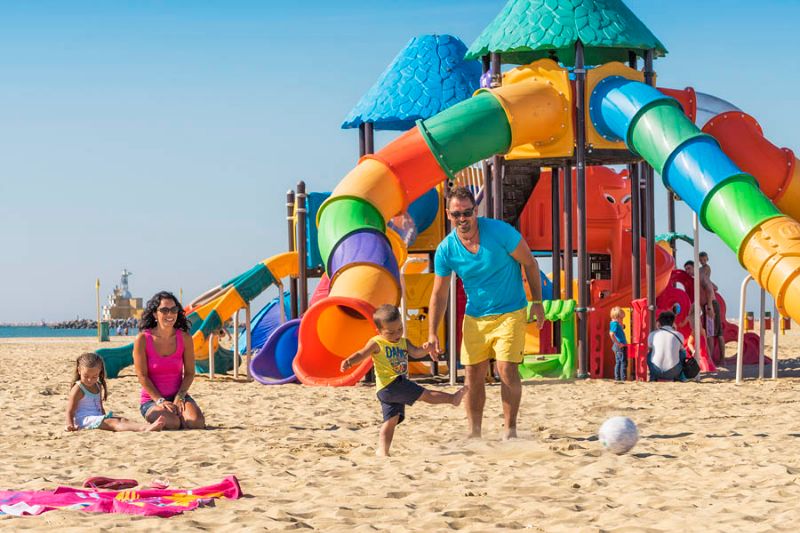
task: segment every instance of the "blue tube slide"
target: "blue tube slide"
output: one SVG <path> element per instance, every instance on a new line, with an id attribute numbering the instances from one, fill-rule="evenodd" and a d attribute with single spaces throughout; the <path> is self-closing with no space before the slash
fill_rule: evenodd
<path id="1" fill-rule="evenodd" d="M 734 178 L 749 181 L 754 179 L 739 169 L 721 150 L 716 140 L 702 133 L 681 111 L 677 101 L 648 85 L 618 76 L 611 76 L 598 83 L 590 98 L 590 117 L 596 129 L 605 137 L 611 140 L 623 140 L 631 151 L 642 156 L 661 173 L 664 185 L 680 196 L 699 216 L 707 228 L 703 210 L 710 197 L 724 183 Z"/>
<path id="2" fill-rule="evenodd" d="M 292 368 L 292 363 L 297 353 L 298 345 L 298 334 L 301 319 L 293 319 L 281 325 L 272 333 L 267 341 L 250 362 L 250 374 L 258 382 L 267 385 L 279 385 L 296 381 L 296 377 Z"/>
<path id="3" fill-rule="evenodd" d="M 253 352 L 260 350 L 274 330 L 281 324 L 280 317 L 280 309 L 278 306 L 278 298 L 274 298 L 261 309 L 251 320 L 251 348 Z M 288 319 L 291 316 L 290 311 L 291 301 L 289 292 L 284 292 L 284 305 L 285 315 Z M 246 348 L 246 331 L 242 331 L 239 337 L 239 354 L 244 355 Z"/>

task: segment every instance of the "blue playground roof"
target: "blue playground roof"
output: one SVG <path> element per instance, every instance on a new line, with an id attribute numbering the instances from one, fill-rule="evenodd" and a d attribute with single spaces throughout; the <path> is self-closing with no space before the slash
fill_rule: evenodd
<path id="1" fill-rule="evenodd" d="M 481 67 L 477 61 L 463 59 L 467 50 L 466 46 L 459 38 L 449 35 L 423 35 L 412 39 L 394 59 L 372 87 L 361 99 L 349 114 L 342 125 L 342 129 L 355 128 L 366 122 L 372 122 L 376 130 L 407 130 L 414 126 L 416 120 L 428 118 L 469 97 L 478 89 Z"/>

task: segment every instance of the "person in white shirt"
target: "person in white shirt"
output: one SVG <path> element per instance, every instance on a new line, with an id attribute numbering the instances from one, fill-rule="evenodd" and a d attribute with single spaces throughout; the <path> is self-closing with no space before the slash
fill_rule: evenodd
<path id="1" fill-rule="evenodd" d="M 674 329 L 675 314 L 670 311 L 664 311 L 658 315 L 658 329 L 650 333 L 648 337 L 648 351 L 647 360 L 650 373 L 650 381 L 663 380 L 673 381 L 677 380 L 688 381 L 683 373 L 683 368 L 686 358 L 686 353 L 683 347 L 684 339 L 682 335 Z"/>

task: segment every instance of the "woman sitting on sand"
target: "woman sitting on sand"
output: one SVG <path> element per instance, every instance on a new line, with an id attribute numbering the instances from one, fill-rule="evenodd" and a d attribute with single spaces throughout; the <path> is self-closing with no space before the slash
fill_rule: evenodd
<path id="1" fill-rule="evenodd" d="M 189 325 L 183 309 L 174 295 L 164 290 L 153 296 L 148 302 L 139 325 L 140 332 L 134 342 L 134 364 L 139 381 L 142 386 L 140 408 L 143 417 L 150 423 L 163 416 L 165 423 L 164 429 L 205 429 L 204 417 L 195 400 L 187 394 L 195 376 L 195 362 L 192 339 L 188 332 Z"/>

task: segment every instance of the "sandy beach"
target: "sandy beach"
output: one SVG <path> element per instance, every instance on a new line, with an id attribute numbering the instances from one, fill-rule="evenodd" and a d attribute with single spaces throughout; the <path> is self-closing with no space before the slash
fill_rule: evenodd
<path id="1" fill-rule="evenodd" d="M 800 366 L 800 336 L 795 331 L 781 338 L 783 377 L 778 382 L 750 380 L 738 388 L 732 381 L 733 366 L 696 384 L 533 381 L 525 383 L 518 441 L 504 442 L 500 439 L 502 421 L 498 386 L 489 386 L 483 440 L 466 440 L 464 409 L 420 404 L 410 408 L 407 421 L 398 427 L 391 459 L 373 456 L 381 414 L 372 387 L 312 388 L 296 385 L 269 387 L 224 376 L 212 382 L 201 375 L 190 390 L 205 412 L 210 430 L 148 434 L 85 431 L 72 434 L 64 432 L 64 412 L 74 358 L 82 352 L 100 347 L 93 339 L 0 339 L 0 398 L 5 407 L 0 414 L 0 489 L 46 489 L 61 485 L 79 486 L 88 477 L 96 475 L 136 479 L 146 485 L 155 477 L 167 477 L 175 489 L 215 483 L 230 473 L 238 477 L 246 497 L 168 519 L 53 511 L 37 517 L 1 517 L 0 528 L 15 530 L 156 529 L 227 531 L 311 529 L 326 531 L 420 530 L 649 531 L 687 530 L 734 531 L 796 530 L 800 514 L 800 425 L 797 421 Z M 594 435 L 607 416 L 630 416 L 638 425 L 642 439 L 629 455 L 617 456 L 605 453 Z M 111 382 L 107 409 L 138 421 L 138 386 L 132 366 Z"/>

